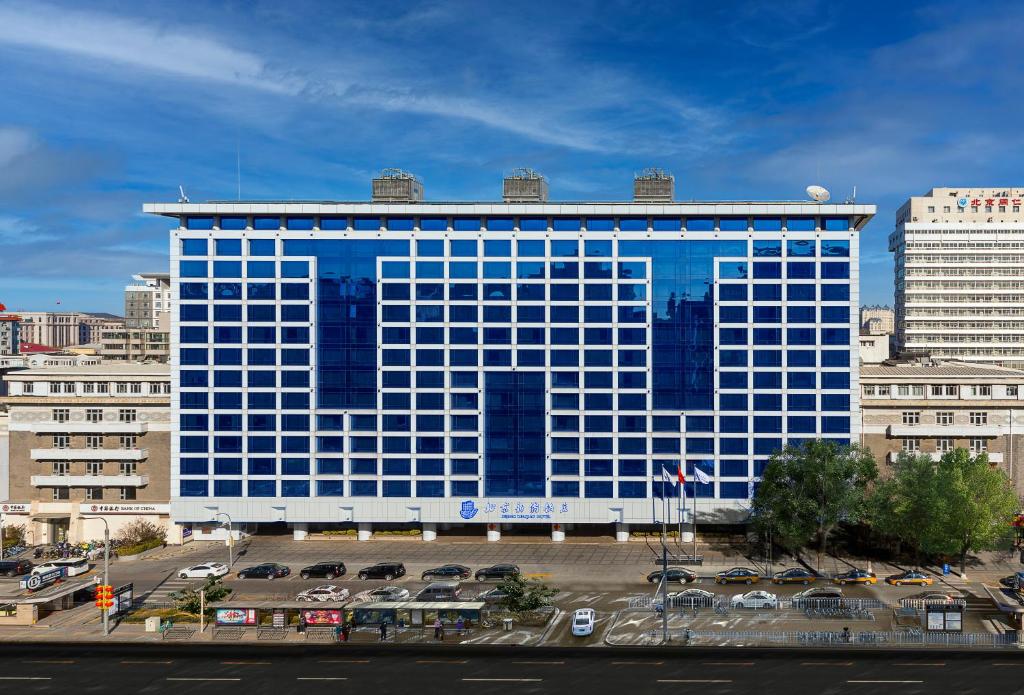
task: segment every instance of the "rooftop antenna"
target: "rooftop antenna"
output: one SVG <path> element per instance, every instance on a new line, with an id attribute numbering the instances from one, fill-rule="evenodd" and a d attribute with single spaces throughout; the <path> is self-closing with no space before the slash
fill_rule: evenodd
<path id="1" fill-rule="evenodd" d="M 179 198 L 178 203 L 190 203 L 188 196 L 186 194 L 182 185 L 179 185 Z"/>
<path id="2" fill-rule="evenodd" d="M 240 140 L 236 135 L 236 165 L 237 187 L 237 198 L 240 202 L 241 198 L 241 190 L 240 167 Z"/>
<path id="3" fill-rule="evenodd" d="M 855 184 L 853 187 L 852 195 L 846 199 L 845 203 L 850 204 L 855 203 L 856 199 L 857 189 Z"/>
<path id="4" fill-rule="evenodd" d="M 827 202 L 830 198 L 830 192 L 824 187 L 817 185 L 811 185 L 806 188 L 806 192 L 809 197 L 816 202 L 821 203 Z"/>

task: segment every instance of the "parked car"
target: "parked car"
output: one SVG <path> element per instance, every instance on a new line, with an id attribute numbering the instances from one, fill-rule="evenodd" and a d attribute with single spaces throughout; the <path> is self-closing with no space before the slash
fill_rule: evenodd
<path id="1" fill-rule="evenodd" d="M 715 582 L 719 584 L 736 583 L 741 583 L 750 584 L 759 582 L 760 576 L 758 572 L 749 568 L 741 567 L 736 567 L 729 570 L 717 573 L 715 577 Z"/>
<path id="2" fill-rule="evenodd" d="M 382 562 L 371 566 L 363 568 L 358 572 L 358 576 L 361 580 L 374 579 L 382 579 L 389 581 L 407 574 L 403 563 L 397 562 Z"/>
<path id="3" fill-rule="evenodd" d="M 482 601 L 490 605 L 496 605 L 502 603 L 505 599 L 507 595 L 500 588 L 492 588 L 477 595 L 477 600 Z"/>
<path id="4" fill-rule="evenodd" d="M 742 594 L 734 595 L 730 601 L 730 605 L 734 608 L 777 608 L 778 604 L 778 599 L 776 595 L 766 591 L 760 590 L 755 590 Z"/>
<path id="5" fill-rule="evenodd" d="M 87 573 L 91 568 L 87 558 L 83 557 L 68 558 L 52 560 L 32 568 L 30 573 L 34 575 L 42 574 L 58 568 L 65 569 L 65 576 L 69 577 Z"/>
<path id="6" fill-rule="evenodd" d="M 793 600 L 807 600 L 811 599 L 824 600 L 838 600 L 844 598 L 843 591 L 838 587 L 826 585 L 812 588 L 799 592 L 793 595 Z"/>
<path id="7" fill-rule="evenodd" d="M 873 585 L 877 583 L 877 578 L 875 573 L 860 569 L 852 569 L 846 572 L 833 575 L 832 582 L 842 585 L 849 584 L 864 584 Z"/>
<path id="8" fill-rule="evenodd" d="M 475 574 L 475 580 L 480 581 L 488 579 L 503 579 L 509 576 L 515 576 L 521 574 L 519 567 L 512 564 L 498 564 L 477 570 Z"/>
<path id="9" fill-rule="evenodd" d="M 461 595 L 461 584 L 457 581 L 438 581 L 430 584 L 416 594 L 416 601 L 434 602 L 457 601 Z"/>
<path id="10" fill-rule="evenodd" d="M 712 606 L 716 597 L 714 593 L 704 590 L 695 588 L 691 588 L 680 592 L 675 592 L 669 593 L 667 597 L 670 608 L 681 608 L 701 606 Z M 652 603 L 654 611 L 659 612 L 663 610 L 663 603 L 659 594 Z"/>
<path id="11" fill-rule="evenodd" d="M 471 568 L 456 564 L 447 564 L 439 567 L 426 570 L 421 575 L 421 580 L 426 581 L 436 579 L 468 579 L 472 573 Z"/>
<path id="12" fill-rule="evenodd" d="M 0 561 L 0 573 L 8 577 L 12 577 L 29 573 L 33 568 L 33 564 L 31 561 L 22 559 L 23 560 L 4 560 Z"/>
<path id="13" fill-rule="evenodd" d="M 682 584 L 691 583 L 697 579 L 697 574 L 689 569 L 683 568 L 669 568 L 665 573 L 667 582 L 678 582 Z M 647 576 L 648 583 L 660 583 L 663 571 L 659 569 L 651 572 Z"/>
<path id="14" fill-rule="evenodd" d="M 955 600 L 964 597 L 958 593 L 952 593 L 944 591 L 934 591 L 924 591 L 900 598 L 901 604 L 917 601 L 936 604 L 951 603 Z"/>
<path id="15" fill-rule="evenodd" d="M 802 568 L 791 568 L 774 574 L 771 579 L 772 583 L 779 584 L 795 583 L 807 585 L 815 581 L 817 577 L 811 572 Z"/>
<path id="16" fill-rule="evenodd" d="M 350 593 L 348 589 L 333 585 L 323 585 L 300 592 L 296 597 L 296 601 L 318 602 L 331 601 L 344 601 L 349 597 Z"/>
<path id="17" fill-rule="evenodd" d="M 305 567 L 300 570 L 300 577 L 305 580 L 312 578 L 323 578 L 329 580 L 345 575 L 347 571 L 345 564 L 342 562 L 319 562 L 311 566 Z"/>
<path id="18" fill-rule="evenodd" d="M 572 622 L 572 632 L 573 636 L 589 636 L 593 634 L 596 621 L 596 612 L 591 608 L 582 608 L 574 611 Z"/>
<path id="19" fill-rule="evenodd" d="M 886 577 L 885 582 L 894 586 L 910 585 L 929 586 L 934 583 L 934 579 L 924 572 L 917 570 L 909 570 Z"/>
<path id="20" fill-rule="evenodd" d="M 287 576 L 290 574 L 290 568 L 284 565 L 276 563 L 263 563 L 258 565 L 252 566 L 239 571 L 236 576 L 240 579 L 259 578 L 271 580 Z"/>
<path id="21" fill-rule="evenodd" d="M 207 562 L 184 568 L 178 571 L 178 577 L 183 579 L 198 578 L 220 577 L 228 574 L 229 568 L 224 563 L 214 562 Z"/>
<path id="22" fill-rule="evenodd" d="M 409 599 L 411 594 L 409 590 L 401 587 L 393 586 L 382 586 L 367 593 L 368 600 L 373 601 L 404 601 Z"/>

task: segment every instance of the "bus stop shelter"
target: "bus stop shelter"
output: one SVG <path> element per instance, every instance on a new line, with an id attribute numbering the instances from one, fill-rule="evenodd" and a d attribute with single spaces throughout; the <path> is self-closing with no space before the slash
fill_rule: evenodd
<path id="1" fill-rule="evenodd" d="M 454 625 L 461 619 L 465 627 L 476 627 L 480 626 L 483 613 L 487 605 L 485 602 L 466 601 L 431 602 L 403 601 L 401 602 L 375 602 L 347 605 L 345 611 L 347 621 L 356 626 L 387 624 L 404 627 L 430 626 L 439 618 L 444 625 Z"/>

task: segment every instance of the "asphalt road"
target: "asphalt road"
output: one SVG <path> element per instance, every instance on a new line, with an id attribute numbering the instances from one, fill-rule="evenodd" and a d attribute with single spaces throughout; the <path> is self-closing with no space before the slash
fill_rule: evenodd
<path id="1" fill-rule="evenodd" d="M 704 693 L 937 693 L 1023 693 L 1024 659 L 1015 654 L 949 655 L 894 654 L 876 655 L 810 652 L 761 653 L 728 651 L 614 652 L 595 656 L 567 650 L 510 649 L 487 653 L 429 649 L 399 652 L 336 647 L 317 649 L 248 648 L 196 649 L 188 647 L 133 649 L 10 646 L 0 651 L 0 678 L 12 692 L 137 693 L 271 693 L 339 691 L 346 688 L 362 693 L 433 693 L 472 692 L 529 694 L 562 692 L 629 693 L 699 692 Z"/>

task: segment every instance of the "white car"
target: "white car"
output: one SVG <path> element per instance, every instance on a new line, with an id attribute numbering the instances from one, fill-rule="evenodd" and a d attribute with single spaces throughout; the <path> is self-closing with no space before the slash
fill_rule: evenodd
<path id="1" fill-rule="evenodd" d="M 214 562 L 207 562 L 178 570 L 177 576 L 182 579 L 220 577 L 228 574 L 229 568 L 224 563 Z"/>
<path id="2" fill-rule="evenodd" d="M 366 595 L 369 601 L 376 602 L 388 602 L 405 601 L 410 598 L 410 590 L 396 586 L 383 586 L 366 593 Z"/>
<path id="3" fill-rule="evenodd" d="M 594 632 L 596 617 L 595 609 L 587 608 L 583 608 L 575 611 L 572 620 L 572 632 L 573 636 L 589 636 Z"/>
<path id="4" fill-rule="evenodd" d="M 296 601 L 322 602 L 325 601 L 342 601 L 347 599 L 350 594 L 349 590 L 335 585 L 322 585 L 314 588 L 303 591 L 296 596 Z"/>
<path id="5" fill-rule="evenodd" d="M 716 597 L 714 593 L 705 590 L 694 588 L 678 592 L 668 593 L 668 600 L 670 608 L 692 608 L 705 606 L 709 607 L 713 605 Z M 660 612 L 663 608 L 661 595 L 660 594 L 652 601 L 652 606 L 656 612 Z"/>
<path id="6" fill-rule="evenodd" d="M 734 595 L 729 604 L 734 608 L 778 608 L 778 600 L 777 596 L 769 592 L 761 590 L 756 590 L 741 594 Z"/>

